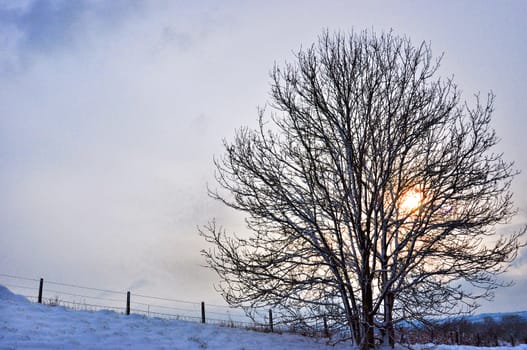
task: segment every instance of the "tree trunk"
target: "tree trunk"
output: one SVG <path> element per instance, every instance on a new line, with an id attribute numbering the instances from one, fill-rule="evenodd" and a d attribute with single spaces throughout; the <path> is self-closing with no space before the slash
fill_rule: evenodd
<path id="1" fill-rule="evenodd" d="M 368 350 L 374 348 L 375 344 L 374 339 L 374 316 L 372 311 L 373 307 L 373 299 L 371 283 L 370 281 L 367 281 L 363 287 L 363 309 L 362 311 L 364 319 L 363 324 L 363 331 L 364 336 L 361 342 L 360 350 Z"/>
<path id="2" fill-rule="evenodd" d="M 353 320 L 352 323 L 352 327 L 354 334 L 354 338 L 357 345 L 361 344 L 362 340 L 362 338 L 360 330 L 360 323 L 358 315 L 355 315 Z"/>
<path id="3" fill-rule="evenodd" d="M 383 342 L 385 346 L 389 344 L 392 349 L 395 345 L 395 334 L 393 322 L 393 314 L 394 296 L 392 292 L 388 292 L 384 299 L 384 333 Z"/>

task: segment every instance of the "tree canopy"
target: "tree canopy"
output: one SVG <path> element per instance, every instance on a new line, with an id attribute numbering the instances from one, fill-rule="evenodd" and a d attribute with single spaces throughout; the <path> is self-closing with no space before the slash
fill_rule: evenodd
<path id="1" fill-rule="evenodd" d="M 226 300 L 233 305 L 276 306 L 284 320 L 301 320 L 309 326 L 311 317 L 326 316 L 333 327 L 347 327 L 352 339 L 364 349 L 374 347 L 376 333 L 393 345 L 394 323 L 404 318 L 418 318 L 476 308 L 478 298 L 491 296 L 492 290 L 500 284 L 498 277 L 516 256 L 525 228 L 502 237 L 496 234 L 496 225 L 508 222 L 515 212 L 509 187 L 516 171 L 493 150 L 498 140 L 490 124 L 494 98 L 492 92 L 484 99 L 477 95 L 472 103 L 462 101 L 460 92 L 453 80 L 436 77 L 441 59 L 434 59 L 428 43 L 413 45 L 410 39 L 390 33 L 378 35 L 366 32 L 345 34 L 324 32 L 315 44 L 299 51 L 294 62 L 273 68 L 269 106 L 259 112 L 259 129 L 240 128 L 232 141 L 225 141 L 225 153 L 215 160 L 218 188 L 210 191 L 211 196 L 246 215 L 247 233 L 238 237 L 212 222 L 201 229 L 201 234 L 214 245 L 213 249 L 203 251 L 208 263 L 221 277 L 221 290 Z"/>

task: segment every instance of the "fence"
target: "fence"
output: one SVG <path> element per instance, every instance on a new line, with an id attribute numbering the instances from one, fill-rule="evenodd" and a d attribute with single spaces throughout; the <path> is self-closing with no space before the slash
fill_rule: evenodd
<path id="1" fill-rule="evenodd" d="M 277 330 L 277 324 L 273 322 L 272 310 L 268 310 L 268 316 L 259 322 L 247 317 L 242 310 L 222 305 L 210 304 L 203 302 L 197 302 L 132 293 L 128 291 L 120 291 L 82 286 L 78 285 L 47 280 L 42 278 L 38 279 L 0 273 L 0 284 L 14 292 L 25 297 L 30 301 L 55 306 L 62 306 L 69 309 L 94 311 L 103 310 L 109 310 L 127 315 L 131 314 L 168 319 L 173 319 L 205 323 L 209 323 L 238 328 L 247 328 L 260 331 L 272 332 Z"/>
<path id="2" fill-rule="evenodd" d="M 335 332 L 334 324 L 328 325 L 328 320 L 323 316 L 314 321 L 313 332 L 307 332 L 303 329 L 295 328 L 294 324 L 275 318 L 271 310 L 264 312 L 265 316 L 260 321 L 249 319 L 241 310 L 222 305 L 145 295 L 128 291 L 120 291 L 82 286 L 54 281 L 24 277 L 0 273 L 0 284 L 36 303 L 65 307 L 69 309 L 94 311 L 109 310 L 127 315 L 140 315 L 151 317 L 208 323 L 237 328 L 243 328 L 266 332 L 290 332 L 319 337 L 332 338 L 338 340 L 338 336 Z M 396 338 L 401 344 L 424 343 L 431 342 L 447 344 L 460 344 L 482 346 L 527 343 L 527 320 L 511 316 L 499 322 L 491 319 L 472 323 L 462 319 L 432 323 L 427 327 L 396 327 Z M 350 338 L 348 334 L 343 334 L 342 339 Z"/>

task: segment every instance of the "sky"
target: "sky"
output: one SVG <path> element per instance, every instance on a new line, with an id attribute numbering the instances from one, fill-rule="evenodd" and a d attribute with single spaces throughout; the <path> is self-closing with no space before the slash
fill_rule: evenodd
<path id="1" fill-rule="evenodd" d="M 389 31 L 410 37 L 414 43 L 430 42 L 435 56 L 445 53 L 439 75 L 454 78 L 468 101 L 474 101 L 474 93 L 485 95 L 491 90 L 497 95 L 492 124 L 501 140 L 497 149 L 522 172 L 512 183 L 518 215 L 499 232 L 508 233 L 527 223 L 527 138 L 525 134 L 527 122 L 527 1 L 272 1 L 136 1 L 0 0 L 0 272 L 96 287 L 135 291 L 195 301 L 222 302 L 214 288 L 217 277 L 205 267 L 200 251 L 205 245 L 196 228 L 213 218 L 232 231 L 244 232 L 242 217 L 207 197 L 207 185 L 214 186 L 212 157 L 222 155 L 222 140 L 232 138 L 237 127 L 257 125 L 257 106 L 264 106 L 269 96 L 269 71 L 275 65 L 294 60 L 294 53 L 314 42 L 322 31 Z M 513 287 L 497 290 L 495 301 L 483 304 L 479 312 L 527 310 L 527 249 L 523 249 L 504 279 L 516 281 Z"/>

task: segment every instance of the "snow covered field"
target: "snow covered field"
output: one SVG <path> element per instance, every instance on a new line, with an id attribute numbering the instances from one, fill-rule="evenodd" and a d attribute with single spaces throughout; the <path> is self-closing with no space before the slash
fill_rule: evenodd
<path id="1" fill-rule="evenodd" d="M 0 349 L 174 349 L 244 349 L 248 350 L 257 349 L 300 349 L 304 350 L 333 349 L 322 340 L 317 341 L 313 339 L 292 335 L 265 334 L 239 329 L 234 329 L 183 321 L 158 319 L 135 315 L 127 316 L 109 311 L 73 311 L 58 307 L 54 307 L 32 303 L 20 296 L 14 295 L 6 287 L 0 286 Z M 342 343 L 334 349 L 348 348 Z"/>
<path id="2" fill-rule="evenodd" d="M 134 315 L 128 316 L 108 311 L 74 311 L 32 303 L 23 297 L 11 293 L 7 288 L 0 286 L 0 349 L 149 349 L 197 349 L 256 350 L 260 349 L 273 350 L 285 349 L 294 350 L 350 349 L 350 344 L 327 345 L 323 339 L 318 340 L 289 334 L 267 334 L 238 329 L 234 329 L 183 321 L 157 319 Z M 475 347 L 435 346 L 428 345 L 417 348 L 434 348 L 438 350 L 457 350 L 470 349 Z M 516 346 L 516 350 L 527 350 L 527 345 Z"/>

